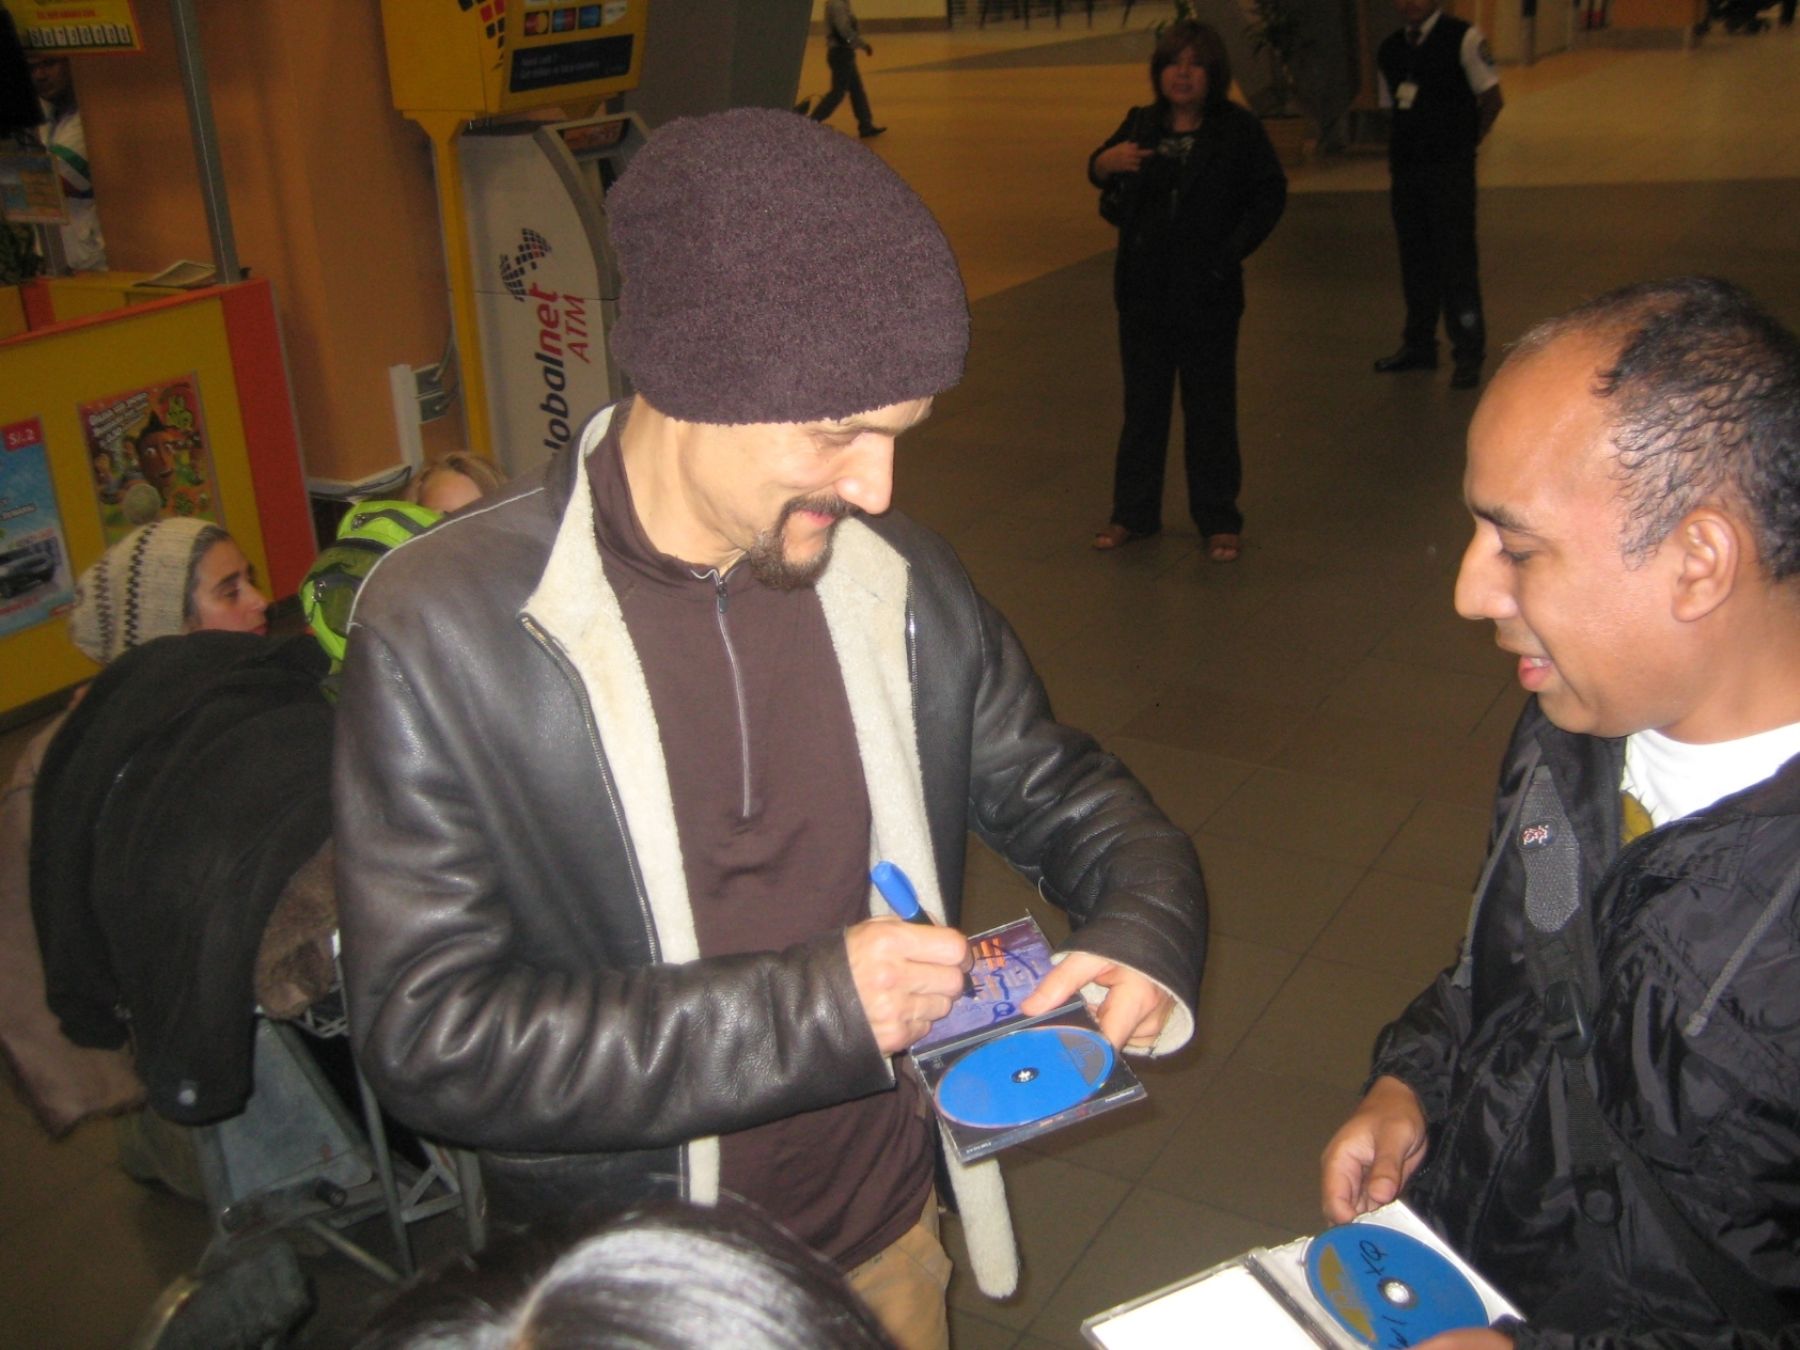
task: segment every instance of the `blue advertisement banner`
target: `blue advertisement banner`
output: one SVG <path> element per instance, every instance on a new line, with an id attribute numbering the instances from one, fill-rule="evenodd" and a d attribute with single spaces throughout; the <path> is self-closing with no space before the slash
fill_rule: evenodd
<path id="1" fill-rule="evenodd" d="M 50 473 L 40 418 L 30 418 L 0 427 L 0 637 L 22 631 L 69 609 L 73 599 L 72 571 Z"/>

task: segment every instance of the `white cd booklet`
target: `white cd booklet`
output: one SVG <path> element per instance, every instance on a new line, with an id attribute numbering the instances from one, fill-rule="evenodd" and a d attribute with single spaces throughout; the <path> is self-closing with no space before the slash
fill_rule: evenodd
<path id="1" fill-rule="evenodd" d="M 1164 1350 L 1169 1347 L 1197 1345 L 1229 1350 L 1363 1350 L 1375 1343 L 1350 1334 L 1313 1295 L 1306 1269 L 1306 1252 L 1313 1238 L 1301 1238 L 1274 1248 L 1259 1248 L 1172 1285 L 1088 1318 L 1081 1327 L 1085 1340 L 1102 1350 Z M 1354 1222 L 1384 1226 L 1419 1240 L 1443 1257 L 1472 1284 L 1491 1323 L 1502 1316 L 1518 1316 L 1517 1310 L 1475 1270 L 1446 1246 L 1404 1202 L 1396 1201 L 1360 1217 Z"/>

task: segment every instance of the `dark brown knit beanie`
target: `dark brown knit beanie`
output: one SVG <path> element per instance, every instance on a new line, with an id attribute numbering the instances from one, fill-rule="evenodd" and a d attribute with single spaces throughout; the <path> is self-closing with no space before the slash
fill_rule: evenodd
<path id="1" fill-rule="evenodd" d="M 652 135 L 607 197 L 610 232 L 623 275 L 619 317 L 611 336 L 614 358 L 653 407 L 681 420 L 719 424 L 826 421 L 938 393 L 960 380 L 970 335 L 967 301 L 954 256 L 936 221 L 914 191 L 871 151 L 844 135 L 786 110 L 744 108 L 671 122 Z"/>

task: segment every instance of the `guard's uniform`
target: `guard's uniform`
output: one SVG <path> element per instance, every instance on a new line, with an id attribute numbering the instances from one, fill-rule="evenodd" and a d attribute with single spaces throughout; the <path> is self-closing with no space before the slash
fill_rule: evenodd
<path id="1" fill-rule="evenodd" d="M 1398 30 L 1383 42 L 1377 54 L 1381 103 L 1393 112 L 1390 143 L 1391 207 L 1398 239 L 1406 313 L 1403 346 L 1421 352 L 1434 351 L 1440 310 L 1457 364 L 1479 364 L 1485 353 L 1485 333 L 1477 265 L 1475 156 L 1480 133 L 1479 96 L 1499 85 L 1491 53 L 1478 29 L 1439 10 L 1415 29 Z"/>

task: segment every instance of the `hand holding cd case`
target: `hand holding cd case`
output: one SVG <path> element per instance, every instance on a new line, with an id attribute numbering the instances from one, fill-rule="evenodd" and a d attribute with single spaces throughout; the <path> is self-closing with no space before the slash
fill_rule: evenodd
<path id="1" fill-rule="evenodd" d="M 1029 1018 L 1017 1008 L 1053 966 L 1051 947 L 1035 920 L 1029 916 L 970 938 L 975 960 L 970 976 L 972 989 L 909 1052 L 925 1083 L 954 1150 L 961 1161 L 970 1163 L 1010 1146 L 1147 1096 L 1143 1085 L 1106 1038 L 1079 993 L 1062 1006 Z"/>
<path id="2" fill-rule="evenodd" d="M 1083 1321 L 1083 1338 L 1103 1350 L 1154 1350 L 1177 1342 L 1254 1347 L 1258 1350 L 1401 1350 L 1445 1331 L 1488 1326 L 1504 1317 L 1517 1319 L 1517 1310 L 1484 1277 L 1444 1243 L 1403 1201 L 1394 1201 L 1343 1225 L 1275 1247 L 1263 1247 Z"/>

